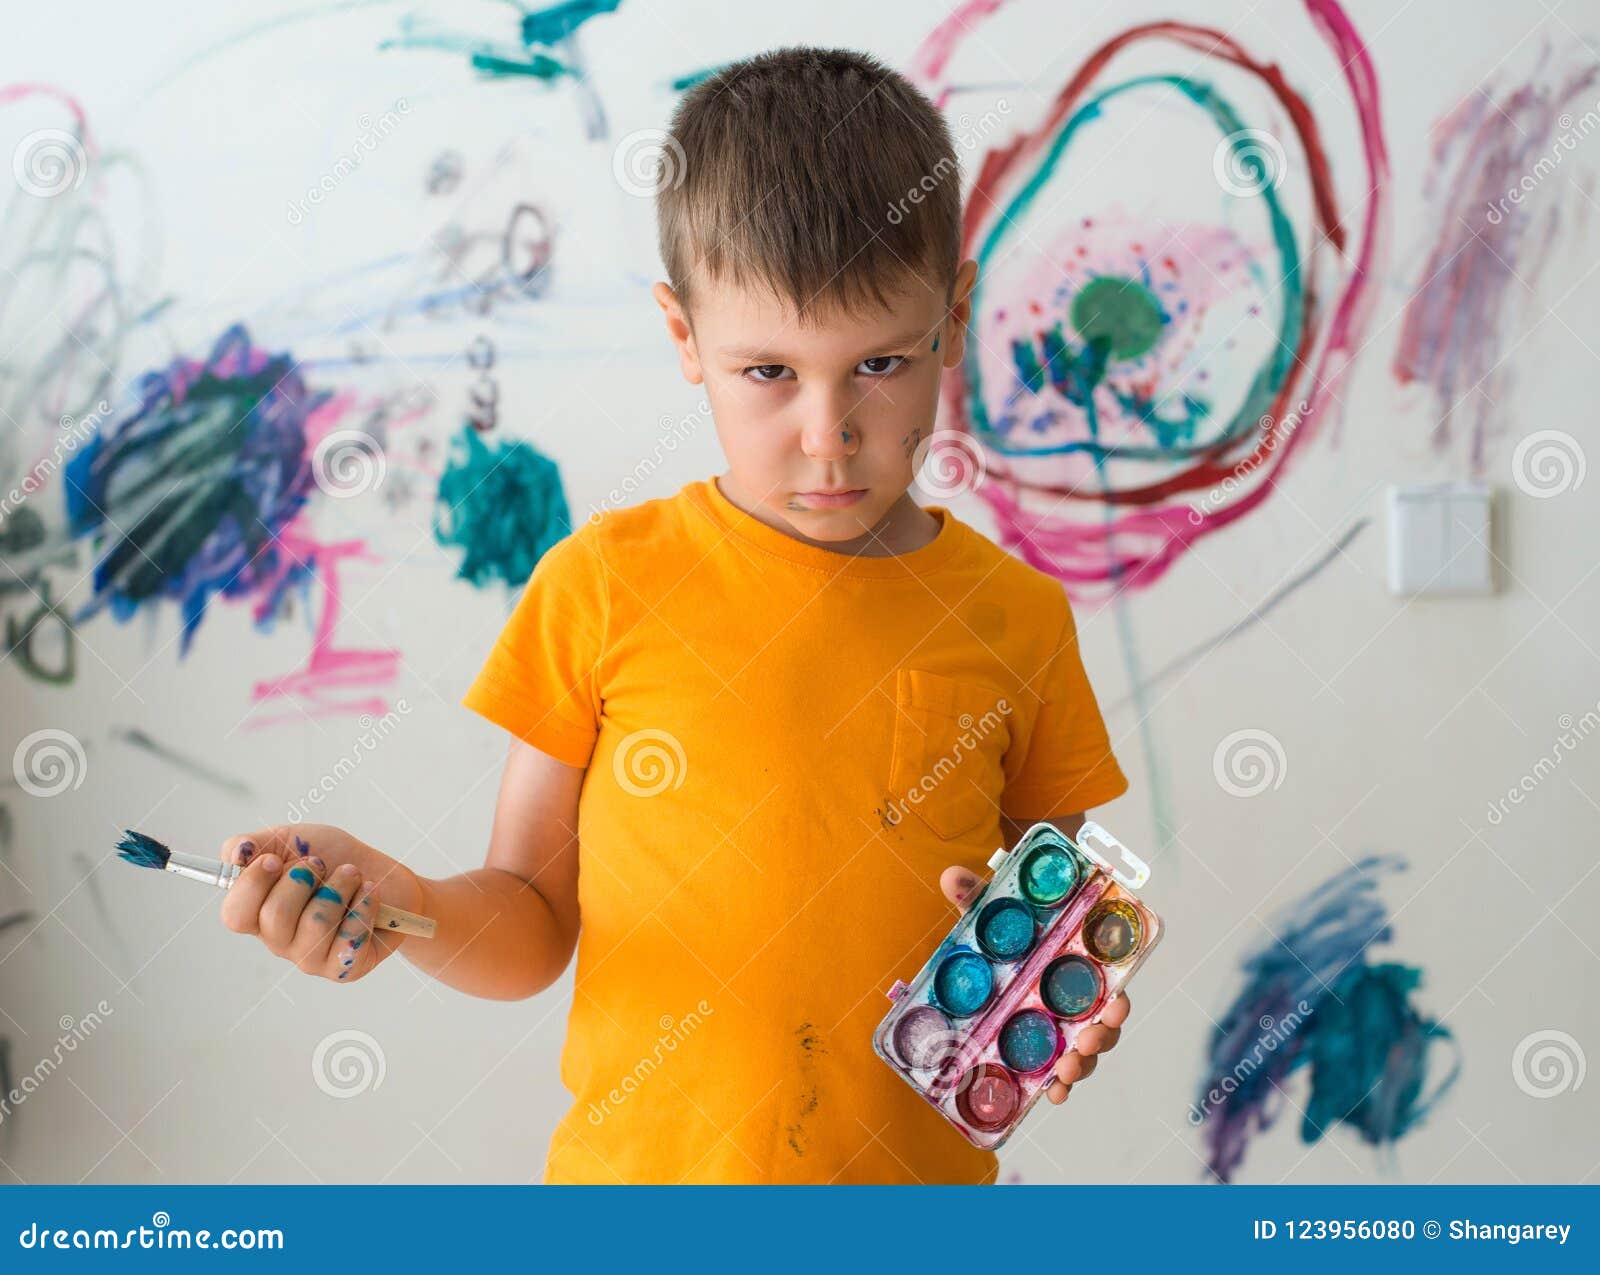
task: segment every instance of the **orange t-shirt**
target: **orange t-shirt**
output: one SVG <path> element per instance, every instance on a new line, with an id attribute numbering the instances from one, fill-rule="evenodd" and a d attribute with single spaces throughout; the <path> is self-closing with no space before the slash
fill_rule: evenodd
<path id="1" fill-rule="evenodd" d="M 891 983 L 912 976 L 956 919 L 937 882 L 951 863 L 984 873 L 1005 815 L 1027 821 L 1062 817 L 1105 803 L 1127 790 L 1080 658 L 1064 588 L 935 505 L 940 530 L 928 545 L 893 557 L 852 557 L 797 541 L 738 508 L 708 478 L 663 498 L 593 519 L 545 553 L 463 703 L 554 758 L 586 769 L 579 810 L 581 932 L 561 1077 L 576 1100 L 551 1139 L 545 1182 L 984 1183 L 995 1179 L 996 1156 L 972 1147 L 871 1049 Z"/>

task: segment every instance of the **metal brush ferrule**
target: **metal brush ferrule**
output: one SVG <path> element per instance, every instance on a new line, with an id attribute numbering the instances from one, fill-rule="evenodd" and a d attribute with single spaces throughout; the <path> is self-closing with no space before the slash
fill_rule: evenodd
<path id="1" fill-rule="evenodd" d="M 168 859 L 165 870 L 174 874 L 222 889 L 229 889 L 240 872 L 238 865 L 225 863 L 217 859 L 209 859 L 173 851 Z"/>

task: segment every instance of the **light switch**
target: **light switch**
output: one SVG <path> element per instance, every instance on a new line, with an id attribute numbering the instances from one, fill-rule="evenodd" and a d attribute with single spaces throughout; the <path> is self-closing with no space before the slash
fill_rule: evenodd
<path id="1" fill-rule="evenodd" d="M 1387 492 L 1388 535 L 1387 548 L 1388 588 L 1393 594 L 1491 594 L 1494 588 L 1490 547 L 1492 492 L 1486 485 L 1454 482 L 1414 486 L 1391 486 Z"/>

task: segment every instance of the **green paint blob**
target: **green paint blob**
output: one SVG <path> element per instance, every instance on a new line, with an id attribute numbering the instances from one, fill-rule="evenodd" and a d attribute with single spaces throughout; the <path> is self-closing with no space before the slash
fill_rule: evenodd
<path id="1" fill-rule="evenodd" d="M 1155 346 L 1163 331 L 1163 313 L 1159 303 L 1150 290 L 1132 279 L 1112 276 L 1094 278 L 1075 298 L 1070 313 L 1071 324 L 1085 341 L 1102 345 L 1113 359 L 1135 359 Z"/>

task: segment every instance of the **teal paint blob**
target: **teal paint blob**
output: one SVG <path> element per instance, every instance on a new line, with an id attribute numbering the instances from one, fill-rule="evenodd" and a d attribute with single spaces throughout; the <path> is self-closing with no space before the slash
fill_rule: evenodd
<path id="1" fill-rule="evenodd" d="M 314 874 L 307 868 L 296 866 L 289 871 L 288 875 L 291 880 L 313 887 L 316 883 Z"/>
<path id="2" fill-rule="evenodd" d="M 1421 970 L 1397 962 L 1353 967 L 1337 984 L 1334 992 L 1319 1003 L 1308 1027 L 1305 1055 L 1312 1072 L 1311 1092 L 1303 1115 L 1301 1137 L 1308 1144 L 1339 1122 L 1350 1125 L 1372 1146 L 1394 1142 L 1416 1124 L 1455 1079 L 1460 1059 L 1428 1098 L 1423 1097 L 1430 1046 L 1451 1042 L 1450 1030 L 1418 1013 L 1410 1004 L 1411 994 L 1422 984 Z"/>
<path id="3" fill-rule="evenodd" d="M 1080 1018 L 1089 1013 L 1099 1001 L 1104 988 L 1103 976 L 1098 965 L 1083 956 L 1072 954 L 1054 961 L 1046 969 L 1039 985 L 1040 997 L 1053 1014 L 1070 1020 Z"/>
<path id="4" fill-rule="evenodd" d="M 1069 896 L 1077 884 L 1079 875 L 1077 861 L 1071 852 L 1061 847 L 1046 845 L 1033 850 L 1024 861 L 1020 876 L 1022 890 L 1030 902 L 1040 906 L 1051 907 L 1059 904 Z"/>
<path id="5" fill-rule="evenodd" d="M 339 892 L 325 885 L 318 888 L 312 897 L 316 899 L 320 899 L 343 904 L 343 899 Z"/>
<path id="6" fill-rule="evenodd" d="M 619 6 L 622 0 L 561 0 L 563 1 L 525 14 L 521 22 L 521 36 L 525 44 L 540 43 L 550 45 L 570 37 L 586 22 L 595 17 L 613 13 Z"/>
<path id="7" fill-rule="evenodd" d="M 1034 944 L 1035 924 L 1032 910 L 1018 899 L 1002 898 L 994 901 L 984 907 L 979 916 L 976 928 L 979 944 L 992 956 L 1001 961 L 1013 961 L 1024 955 Z"/>
<path id="8" fill-rule="evenodd" d="M 1002 1059 L 1008 1067 L 1021 1074 L 1028 1074 L 1042 1070 L 1056 1057 L 1060 1044 L 1060 1032 L 1054 1020 L 1040 1010 L 1028 1009 L 1015 1014 L 1004 1024 L 999 1037 L 999 1049 Z"/>
<path id="9" fill-rule="evenodd" d="M 492 449 L 475 429 L 467 425 L 457 434 L 451 460 L 440 479 L 433 521 L 434 533 L 441 546 L 459 546 L 466 551 L 456 575 L 478 587 L 498 579 L 515 588 L 524 585 L 542 554 L 571 531 L 569 510 L 557 465 L 526 442 L 508 438 Z"/>
<path id="10" fill-rule="evenodd" d="M 977 1012 L 987 1004 L 994 991 L 993 971 L 988 961 L 977 952 L 961 949 L 946 957 L 935 972 L 934 994 L 939 1004 L 954 1017 L 967 1017 Z"/>

